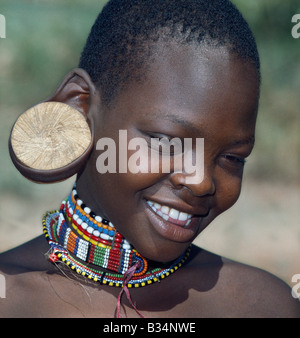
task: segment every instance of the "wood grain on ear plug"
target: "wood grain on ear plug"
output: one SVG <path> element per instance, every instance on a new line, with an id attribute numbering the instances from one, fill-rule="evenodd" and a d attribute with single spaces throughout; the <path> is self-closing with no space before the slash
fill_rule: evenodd
<path id="1" fill-rule="evenodd" d="M 45 102 L 33 107 L 28 110 L 19 117 L 15 124 L 11 134 L 11 145 L 16 156 L 20 162 L 31 168 L 41 170 L 49 170 L 61 168 L 71 163 L 83 154 L 90 145 L 92 136 L 87 122 L 82 114 L 74 108 L 66 104 L 58 102 Z"/>

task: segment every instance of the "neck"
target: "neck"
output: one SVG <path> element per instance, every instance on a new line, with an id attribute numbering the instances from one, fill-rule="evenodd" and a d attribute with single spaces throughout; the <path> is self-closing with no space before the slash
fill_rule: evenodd
<path id="1" fill-rule="evenodd" d="M 177 270 L 182 264 L 188 256 L 189 250 L 169 266 L 159 267 L 148 271 L 148 261 L 137 252 L 116 229 L 114 225 L 106 219 L 95 214 L 90 207 L 85 204 L 79 196 L 78 195 L 75 185 L 68 198 L 62 202 L 59 212 L 46 213 L 43 222 L 45 234 L 53 251 L 49 258 L 54 263 L 59 260 L 65 263 L 78 273 L 103 284 L 108 284 L 112 286 L 123 286 L 123 282 L 129 285 L 140 286 L 145 286 L 164 278 Z M 127 272 L 130 271 L 130 280 L 126 280 Z"/>

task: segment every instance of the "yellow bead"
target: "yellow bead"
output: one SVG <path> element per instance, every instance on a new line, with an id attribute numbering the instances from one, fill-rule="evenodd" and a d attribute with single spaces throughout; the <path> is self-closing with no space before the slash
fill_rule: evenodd
<path id="1" fill-rule="evenodd" d="M 82 235 L 85 240 L 89 242 L 90 240 L 91 239 L 87 236 L 83 234 L 84 235 Z"/>

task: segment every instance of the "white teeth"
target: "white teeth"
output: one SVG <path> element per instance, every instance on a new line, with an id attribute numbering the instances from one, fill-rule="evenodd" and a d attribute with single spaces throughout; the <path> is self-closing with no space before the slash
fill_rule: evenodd
<path id="1" fill-rule="evenodd" d="M 164 219 L 167 220 L 170 218 L 174 220 L 185 221 L 187 221 L 185 225 L 186 227 L 191 221 L 192 215 L 184 212 L 180 212 L 179 210 L 172 208 L 167 207 L 169 206 L 162 205 L 147 200 L 147 204 L 152 208 L 154 212 Z"/>
<path id="2" fill-rule="evenodd" d="M 159 210 L 160 211 L 156 211 L 158 215 L 162 217 L 163 215 L 163 213 Z"/>
<path id="3" fill-rule="evenodd" d="M 169 216 L 174 219 L 178 219 L 179 214 L 180 214 L 178 210 L 172 208 L 170 211 Z"/>
<path id="4" fill-rule="evenodd" d="M 157 209 L 159 210 L 162 206 L 160 204 L 156 203 L 155 202 L 153 206 Z"/>
<path id="5" fill-rule="evenodd" d="M 186 213 L 182 212 L 180 212 L 179 217 L 178 219 L 184 221 L 186 221 L 189 217 L 190 216 Z"/>
<path id="6" fill-rule="evenodd" d="M 161 209 L 162 213 L 167 214 L 169 213 L 169 207 L 165 206 L 162 206 Z"/>
<path id="7" fill-rule="evenodd" d="M 169 218 L 170 217 L 166 214 L 163 214 L 162 217 L 163 219 L 168 220 Z"/>

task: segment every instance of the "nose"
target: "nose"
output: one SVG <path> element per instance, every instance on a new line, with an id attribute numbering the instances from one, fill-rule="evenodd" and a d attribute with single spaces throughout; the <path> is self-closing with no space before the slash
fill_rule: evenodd
<path id="1" fill-rule="evenodd" d="M 192 194 L 192 195 L 201 197 L 207 195 L 213 195 L 216 190 L 215 181 L 213 176 L 212 171 L 207 168 L 201 176 L 202 177 L 195 177 L 195 174 L 192 178 L 190 174 L 182 172 L 175 172 L 171 175 L 170 180 L 175 189 L 180 189 L 186 187 Z"/>

